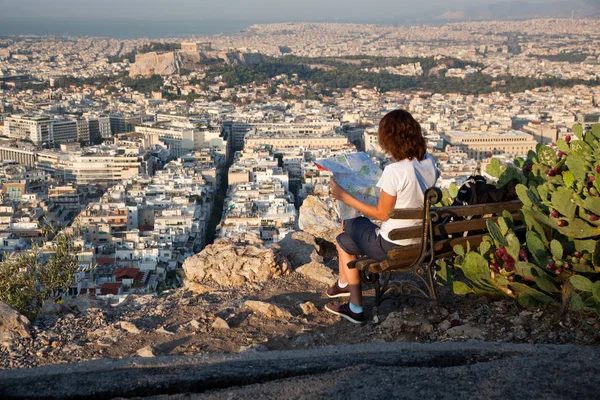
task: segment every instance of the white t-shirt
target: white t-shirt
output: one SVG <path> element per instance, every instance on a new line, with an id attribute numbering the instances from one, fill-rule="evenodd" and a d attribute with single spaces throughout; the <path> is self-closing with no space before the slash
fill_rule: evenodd
<path id="1" fill-rule="evenodd" d="M 377 186 L 390 195 L 396 197 L 396 202 L 394 208 L 400 209 L 409 208 L 423 208 L 424 200 L 424 194 L 427 189 L 434 186 L 439 176 L 439 172 L 432 157 L 429 154 L 422 161 L 410 160 L 405 160 L 393 163 L 386 166 L 378 183 Z M 388 234 L 394 229 L 420 225 L 423 220 L 389 219 L 382 223 L 379 234 L 385 239 L 398 245 L 407 245 L 419 243 L 420 239 L 410 239 L 393 241 L 388 238 Z"/>

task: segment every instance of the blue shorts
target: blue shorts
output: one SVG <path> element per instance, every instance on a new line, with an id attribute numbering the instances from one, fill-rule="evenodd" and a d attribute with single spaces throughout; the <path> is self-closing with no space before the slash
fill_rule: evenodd
<path id="1" fill-rule="evenodd" d="M 360 217 L 344 221 L 344 232 L 337 236 L 336 240 L 338 244 L 346 253 L 357 256 L 367 256 L 372 259 L 380 261 L 387 259 L 387 253 L 397 245 L 389 242 L 377 233 L 378 226 L 365 217 Z"/>

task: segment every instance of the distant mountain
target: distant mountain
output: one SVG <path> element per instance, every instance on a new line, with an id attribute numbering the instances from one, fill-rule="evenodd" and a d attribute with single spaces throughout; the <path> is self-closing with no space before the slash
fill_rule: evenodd
<path id="1" fill-rule="evenodd" d="M 478 20 L 526 19 L 535 18 L 564 18 L 571 17 L 573 10 L 576 17 L 595 18 L 600 18 L 600 0 L 557 0 L 545 2 L 534 2 L 518 0 L 501 2 L 462 9 L 449 10 L 433 18 L 439 20 L 463 20 L 467 19 Z"/>

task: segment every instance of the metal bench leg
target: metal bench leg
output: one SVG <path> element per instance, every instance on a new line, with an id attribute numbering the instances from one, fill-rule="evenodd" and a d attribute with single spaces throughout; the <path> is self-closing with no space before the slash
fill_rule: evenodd
<path id="1" fill-rule="evenodd" d="M 429 295 L 431 300 L 433 300 L 434 306 L 435 311 L 439 314 L 441 314 L 441 311 L 440 311 L 438 299 L 436 291 L 436 285 L 433 274 L 433 265 L 429 264 L 431 265 L 427 265 L 427 271 L 428 279 L 429 283 L 428 288 Z"/>
<path id="2" fill-rule="evenodd" d="M 373 309 L 373 321 L 372 319 L 373 324 L 379 324 L 380 322 L 379 314 L 378 312 L 381 301 L 382 293 L 381 289 L 381 285 L 379 277 L 379 274 L 373 274 L 375 278 L 374 284 L 375 286 L 375 299 Z"/>

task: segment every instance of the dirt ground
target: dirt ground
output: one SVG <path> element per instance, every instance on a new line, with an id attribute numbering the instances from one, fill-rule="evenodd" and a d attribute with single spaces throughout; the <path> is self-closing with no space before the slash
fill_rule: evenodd
<path id="1" fill-rule="evenodd" d="M 132 356 L 193 355 L 220 352 L 267 351 L 383 341 L 405 341 L 418 342 L 480 340 L 503 342 L 596 344 L 600 338 L 600 323 L 595 315 L 585 316 L 558 313 L 558 309 L 536 310 L 522 310 L 512 301 L 477 297 L 452 297 L 445 288 L 440 288 L 441 315 L 425 302 L 414 305 L 386 303 L 380 310 L 382 323 L 356 326 L 323 310 L 323 306 L 330 301 L 324 294 L 325 286 L 307 280 L 296 272 L 263 284 L 257 284 L 235 290 L 220 291 L 199 295 L 180 289 L 133 298 L 121 305 L 90 309 L 81 313 L 72 313 L 40 319 L 33 325 L 32 338 L 20 340 L 0 350 L 1 368 L 16 368 L 81 361 L 99 358 L 119 358 Z M 273 305 L 292 314 L 284 317 L 259 313 L 248 308 L 245 303 L 249 299 Z M 373 303 L 374 289 L 365 290 L 365 307 L 368 314 Z M 227 323 L 214 324 L 219 318 Z M 314 305 L 306 307 L 307 301 Z"/>

